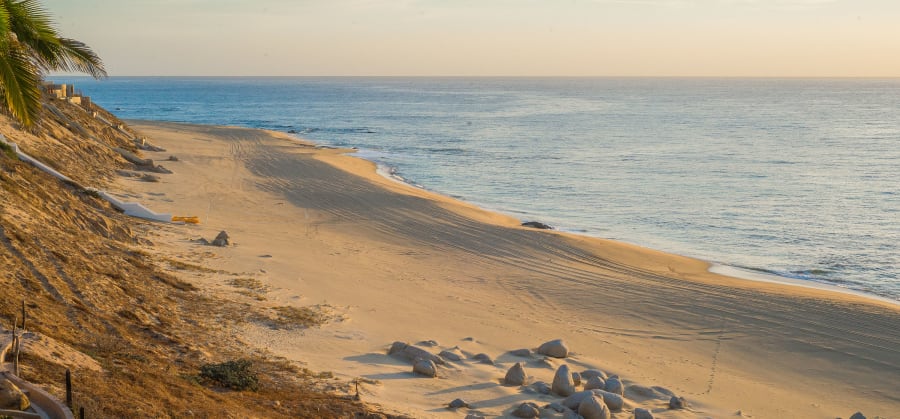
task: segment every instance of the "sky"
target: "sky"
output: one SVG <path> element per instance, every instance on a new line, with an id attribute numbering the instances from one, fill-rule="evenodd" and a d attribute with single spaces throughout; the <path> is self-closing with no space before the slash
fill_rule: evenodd
<path id="1" fill-rule="evenodd" d="M 900 77 L 900 0 L 76 0 L 43 0 L 64 36 L 85 42 L 101 55 L 111 76 L 615 76 L 830 77 Z"/>

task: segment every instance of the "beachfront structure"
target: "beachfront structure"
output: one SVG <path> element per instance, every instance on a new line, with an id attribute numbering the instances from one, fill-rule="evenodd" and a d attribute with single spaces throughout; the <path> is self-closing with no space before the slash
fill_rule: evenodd
<path id="1" fill-rule="evenodd" d="M 56 84 L 52 82 L 46 82 L 44 85 L 45 91 L 52 97 L 61 100 L 66 100 L 74 104 L 78 104 L 89 110 L 93 106 L 89 96 L 83 96 L 80 91 L 75 91 L 73 84 Z"/>
<path id="2" fill-rule="evenodd" d="M 50 82 L 45 84 L 45 88 L 50 95 L 58 99 L 63 99 L 74 96 L 74 85 L 66 84 L 55 84 Z"/>

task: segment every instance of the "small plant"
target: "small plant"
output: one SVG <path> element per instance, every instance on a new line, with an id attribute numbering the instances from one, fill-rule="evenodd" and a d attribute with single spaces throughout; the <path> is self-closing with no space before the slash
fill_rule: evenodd
<path id="1" fill-rule="evenodd" d="M 4 142 L 0 141 L 0 152 L 8 157 L 12 159 L 18 159 L 18 158 L 15 152 L 11 146 Z M 0 419 L 2 419 L 2 417 L 0 417 Z"/>
<path id="2" fill-rule="evenodd" d="M 306 328 L 321 326 L 334 318 L 331 308 L 326 305 L 316 305 L 303 307 L 283 306 L 273 308 L 276 318 L 268 318 L 260 319 L 270 324 L 272 328 L 289 330 L 296 329 L 308 329 Z"/>
<path id="3" fill-rule="evenodd" d="M 202 381 L 239 391 L 246 390 L 257 391 L 259 386 L 257 374 L 251 371 L 252 361 L 243 359 L 230 361 L 218 364 L 208 364 L 202 365 L 199 374 Z"/>

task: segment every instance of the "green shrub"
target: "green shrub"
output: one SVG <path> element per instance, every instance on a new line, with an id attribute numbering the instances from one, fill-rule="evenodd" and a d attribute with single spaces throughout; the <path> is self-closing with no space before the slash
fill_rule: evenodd
<path id="1" fill-rule="evenodd" d="M 243 360 L 235 360 L 217 364 L 206 364 L 201 366 L 200 373 L 200 378 L 208 383 L 212 383 L 219 386 L 236 390 L 249 390 L 254 391 L 258 390 L 258 378 L 256 374 L 251 371 L 252 362 L 245 359 Z"/>
<path id="2" fill-rule="evenodd" d="M 8 157 L 12 159 L 18 159 L 18 158 L 15 152 L 11 146 L 3 142 L 0 142 L 0 152 Z"/>

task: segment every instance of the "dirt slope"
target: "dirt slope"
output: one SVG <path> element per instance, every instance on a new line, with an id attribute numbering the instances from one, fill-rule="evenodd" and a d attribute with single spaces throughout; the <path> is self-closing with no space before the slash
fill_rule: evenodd
<path id="1" fill-rule="evenodd" d="M 0 329 L 10 329 L 24 299 L 28 313 L 28 329 L 88 356 L 103 368 L 99 371 L 90 363 L 72 365 L 73 356 L 53 351 L 35 351 L 23 355 L 21 376 L 63 399 L 65 369 L 73 369 L 76 406 L 84 406 L 89 417 L 351 417 L 372 412 L 346 394 L 347 383 L 332 383 L 287 362 L 247 350 L 227 333 L 229 325 L 246 320 L 247 314 L 239 304 L 220 300 L 167 272 L 176 269 L 203 269 L 196 266 L 152 259 L 142 248 L 153 245 L 147 238 L 155 226 L 123 216 L 95 195 L 57 180 L 14 158 L 7 149 L 0 152 L 0 256 Z M 110 183 L 117 170 L 136 168 L 116 153 L 114 147 L 136 151 L 132 132 L 113 116 L 100 108 L 95 116 L 76 105 L 50 99 L 41 128 L 25 133 L 10 117 L 0 114 L 0 132 L 24 151 L 73 179 L 79 185 L 101 187 Z M 241 358 L 251 359 L 261 382 L 259 392 L 218 390 L 197 380 L 200 365 Z"/>

